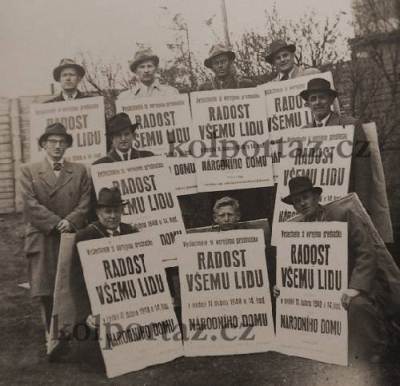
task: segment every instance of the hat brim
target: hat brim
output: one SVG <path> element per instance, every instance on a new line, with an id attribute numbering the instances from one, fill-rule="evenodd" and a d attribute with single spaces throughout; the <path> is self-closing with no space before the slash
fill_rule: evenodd
<path id="1" fill-rule="evenodd" d="M 45 133 L 41 135 L 38 141 L 40 147 L 43 148 L 42 143 L 47 140 L 47 138 L 51 135 L 61 135 L 65 137 L 66 138 L 68 147 L 71 147 L 73 142 L 73 136 L 67 133 L 65 134 L 57 134 Z"/>
<path id="2" fill-rule="evenodd" d="M 159 65 L 159 57 L 155 55 L 147 55 L 149 56 L 144 56 L 139 59 L 131 61 L 129 64 L 130 70 L 133 72 L 135 72 L 137 67 L 142 63 L 149 60 L 154 62 L 156 67 Z"/>
<path id="3" fill-rule="evenodd" d="M 106 136 L 111 137 L 115 135 L 120 133 L 120 132 L 124 130 L 129 129 L 133 132 L 139 127 L 139 125 L 138 123 L 134 123 L 132 124 L 127 126 L 119 127 L 121 128 L 116 128 L 111 131 L 107 131 L 106 134 Z"/>
<path id="4" fill-rule="evenodd" d="M 85 69 L 81 66 L 78 64 L 67 64 L 56 67 L 53 71 L 53 76 L 55 81 L 59 82 L 60 80 L 61 71 L 66 68 L 75 68 L 78 72 L 78 73 L 82 79 L 83 78 L 85 74 Z"/>
<path id="5" fill-rule="evenodd" d="M 313 188 L 309 188 L 301 190 L 300 190 L 281 199 L 281 201 L 287 204 L 292 205 L 293 205 L 293 196 L 304 193 L 308 191 L 311 191 L 321 194 L 323 190 L 322 189 L 321 187 L 311 187 Z"/>
<path id="6" fill-rule="evenodd" d="M 336 90 L 330 89 L 308 89 L 301 91 L 300 94 L 299 94 L 303 100 L 307 101 L 309 97 L 310 94 L 316 92 L 322 92 L 327 94 L 335 98 L 338 96 L 338 92 Z"/>
<path id="7" fill-rule="evenodd" d="M 265 60 L 270 64 L 273 65 L 273 59 L 275 55 L 279 52 L 283 50 L 287 50 L 293 53 L 296 51 L 296 47 L 295 44 L 289 44 L 287 45 L 279 48 L 279 49 L 272 52 L 265 56 Z"/>
<path id="8" fill-rule="evenodd" d="M 224 52 L 220 52 L 213 55 L 204 60 L 204 63 L 205 67 L 210 68 L 212 68 L 212 60 L 217 57 L 223 55 L 227 55 L 231 61 L 234 61 L 236 57 L 235 53 L 232 51 L 226 51 Z"/>

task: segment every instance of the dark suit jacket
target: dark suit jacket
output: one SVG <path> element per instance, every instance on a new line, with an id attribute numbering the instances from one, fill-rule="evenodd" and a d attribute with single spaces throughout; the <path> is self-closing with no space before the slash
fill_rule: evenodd
<path id="1" fill-rule="evenodd" d="M 62 91 L 60 94 L 53 98 L 43 103 L 47 103 L 58 102 L 65 101 L 64 97 L 63 96 Z M 75 99 L 87 98 L 90 97 L 90 96 L 83 93 L 78 90 L 77 91 L 77 95 Z"/>
<path id="2" fill-rule="evenodd" d="M 94 162 L 93 164 L 110 163 L 123 161 L 117 152 L 113 149 L 106 155 L 106 156 L 99 159 Z M 134 148 L 132 148 L 129 156 L 129 160 L 147 157 L 155 155 L 152 152 L 143 150 L 138 150 Z"/>
<path id="3" fill-rule="evenodd" d="M 369 211 L 370 190 L 373 183 L 370 154 L 370 153 L 366 136 L 359 121 L 352 117 L 346 116 L 339 116 L 337 112 L 332 112 L 325 126 L 335 126 L 354 125 L 355 129 L 354 133 L 353 146 L 351 160 L 350 182 L 349 187 L 349 192 L 356 192 L 367 211 Z M 304 126 L 303 128 L 307 128 L 316 127 L 315 122 L 313 124 Z M 362 151 L 364 146 L 368 146 Z"/>
<path id="4" fill-rule="evenodd" d="M 83 241 L 102 238 L 106 237 L 110 237 L 105 227 L 98 221 L 97 221 L 90 224 L 85 228 L 77 232 L 76 237 L 76 243 Z M 130 234 L 139 232 L 137 228 L 129 224 L 124 223 L 120 222 L 120 234 L 123 235 Z"/>

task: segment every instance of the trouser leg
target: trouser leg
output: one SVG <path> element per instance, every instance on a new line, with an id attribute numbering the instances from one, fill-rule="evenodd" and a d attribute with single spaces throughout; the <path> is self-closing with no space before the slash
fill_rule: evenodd
<path id="1" fill-rule="evenodd" d="M 385 327 L 381 317 L 382 313 L 379 313 L 377 307 L 371 299 L 361 295 L 354 298 L 351 302 L 348 310 L 349 340 L 349 351 L 351 359 L 366 359 L 370 358 L 374 355 L 382 355 L 386 346 L 386 336 Z"/>
<path id="2" fill-rule="evenodd" d="M 53 301 L 53 297 L 49 296 L 41 296 L 39 301 L 42 321 L 46 331 L 48 334 L 50 331 L 51 319 L 52 315 Z"/>

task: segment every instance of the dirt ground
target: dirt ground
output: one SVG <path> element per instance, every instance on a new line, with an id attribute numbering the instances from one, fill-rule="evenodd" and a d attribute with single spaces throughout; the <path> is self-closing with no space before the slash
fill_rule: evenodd
<path id="1" fill-rule="evenodd" d="M 45 356 L 44 339 L 37 305 L 31 302 L 28 290 L 17 285 L 27 281 L 26 262 L 22 252 L 23 232 L 21 215 L 0 216 L 0 347 L 0 385 L 73 385 L 77 384 L 88 385 L 194 385 L 294 385 L 298 386 L 341 385 L 400 385 L 400 355 L 393 353 L 388 361 L 379 365 L 359 365 L 347 368 L 279 354 L 271 352 L 259 354 L 213 357 L 180 358 L 172 362 L 156 366 L 109 380 L 106 377 L 103 363 L 95 342 L 85 342 L 75 345 L 71 354 L 61 363 L 48 363 Z"/>

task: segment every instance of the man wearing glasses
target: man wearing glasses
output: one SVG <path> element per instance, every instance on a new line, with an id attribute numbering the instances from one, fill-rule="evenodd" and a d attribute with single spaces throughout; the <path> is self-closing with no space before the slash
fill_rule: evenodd
<path id="1" fill-rule="evenodd" d="M 25 252 L 28 259 L 31 296 L 39 300 L 45 330 L 48 335 L 51 320 L 53 301 L 53 295 L 61 234 L 75 232 L 85 226 L 90 203 L 90 182 L 85 166 L 81 164 L 69 162 L 63 159 L 66 149 L 71 146 L 73 141 L 72 137 L 61 123 L 55 123 L 46 127 L 45 132 L 39 139 L 39 145 L 44 149 L 45 159 L 39 162 L 32 163 L 21 166 L 20 186 L 24 206 L 23 210 L 26 227 L 25 232 Z"/>

